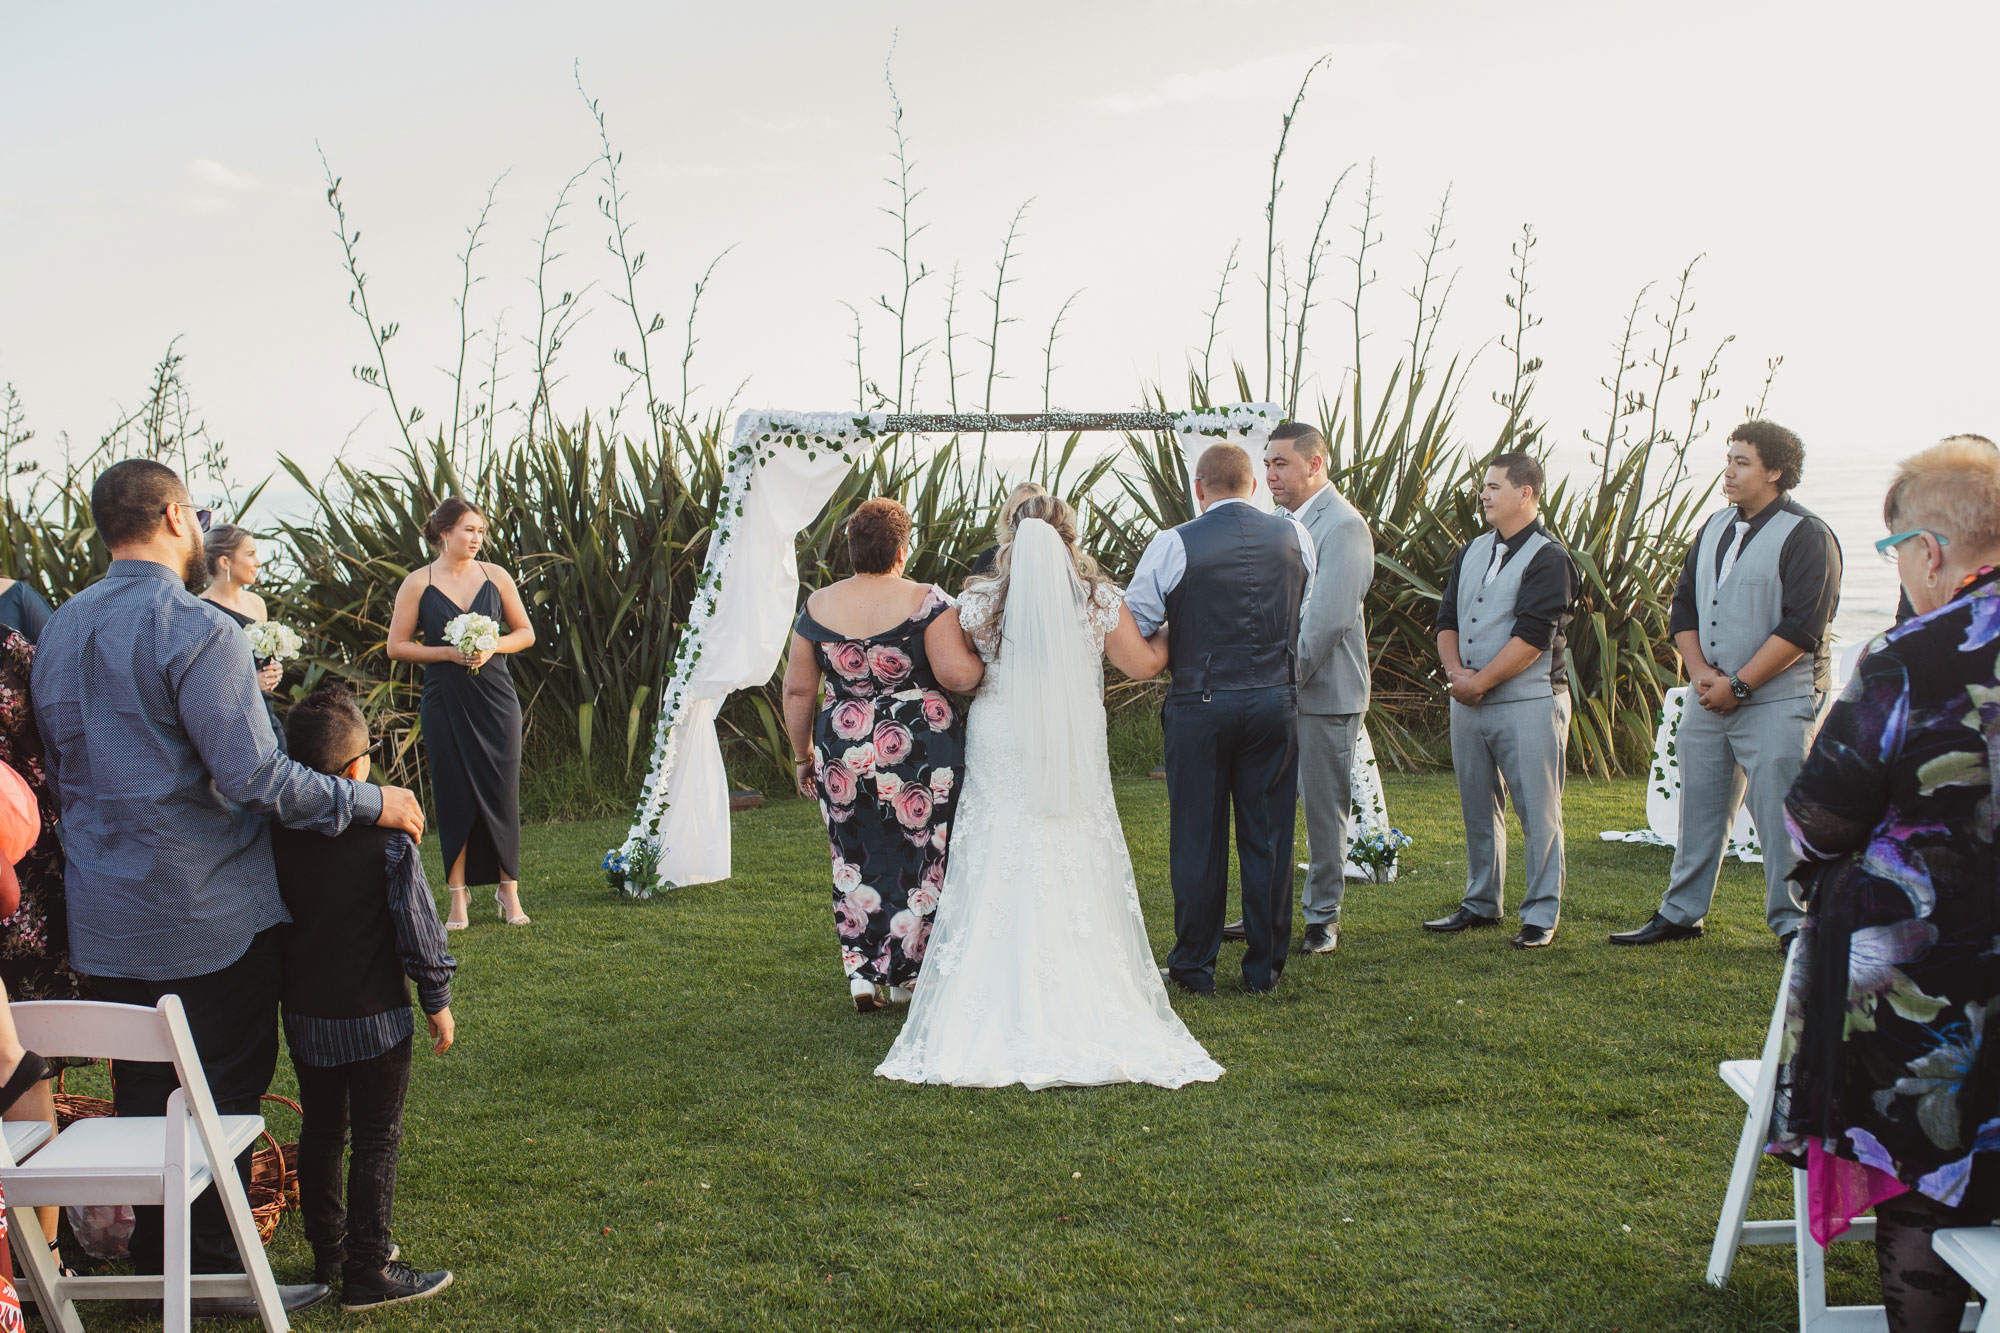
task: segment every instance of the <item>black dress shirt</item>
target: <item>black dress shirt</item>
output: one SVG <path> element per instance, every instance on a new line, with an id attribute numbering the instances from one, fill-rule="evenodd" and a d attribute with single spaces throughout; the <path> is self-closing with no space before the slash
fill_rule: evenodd
<path id="1" fill-rule="evenodd" d="M 1512 634 L 1538 650 L 1551 650 L 1551 682 L 1558 688 L 1567 683 L 1566 630 L 1576 596 L 1577 575 L 1570 554 L 1551 537 L 1523 572 L 1517 595 Z M 1461 569 L 1469 544 L 1456 554 L 1443 594 L 1434 630 L 1439 633 L 1458 630 L 1457 600 Z M 1539 518 L 1505 540 L 1506 550 L 1499 561 L 1504 569 L 1535 534 L 1549 535 Z M 1483 580 L 1484 569 L 1474 573 Z"/>
<path id="2" fill-rule="evenodd" d="M 995 545 L 982 550 L 974 557 L 967 577 L 979 577 L 991 574 L 995 567 L 999 547 Z"/>
<path id="3" fill-rule="evenodd" d="M 1752 518 L 1742 543 L 1745 551 L 1777 512 L 1796 514 L 1805 520 L 1794 527 L 1780 552 L 1781 619 L 1771 632 L 1809 654 L 1820 650 L 1838 606 L 1843 561 L 1837 541 L 1825 523 L 1788 496 L 1782 496 Z M 1669 631 L 1672 635 L 1699 630 L 1700 622 L 1695 586 L 1698 545 L 1689 546 L 1672 604 Z M 1734 526 L 1726 526 L 1714 555 L 1718 568 L 1734 537 Z"/>

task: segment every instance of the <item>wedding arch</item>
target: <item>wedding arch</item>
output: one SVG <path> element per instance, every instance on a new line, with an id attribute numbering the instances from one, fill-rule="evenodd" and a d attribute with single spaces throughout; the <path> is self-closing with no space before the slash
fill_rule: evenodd
<path id="1" fill-rule="evenodd" d="M 854 466 L 867 462 L 879 443 L 900 435 L 1020 432 L 1174 431 L 1190 481 L 1200 451 L 1221 439 L 1241 444 L 1258 460 L 1271 432 L 1284 418 L 1276 404 L 1237 403 L 1179 412 L 920 415 L 742 411 L 735 422 L 724 489 L 689 619 L 676 650 L 655 728 L 650 762 L 633 824 L 619 853 L 636 865 L 654 862 L 650 881 L 627 882 L 634 893 L 721 881 L 731 875 L 730 795 L 714 721 L 729 693 L 767 683 L 782 657 L 796 613 L 799 589 L 795 542 Z M 1357 806 L 1366 826 L 1388 828 L 1372 751 L 1356 775 Z M 1273 504 L 1259 467 L 1252 500 L 1268 512 Z M 650 844 L 658 856 L 638 854 Z"/>

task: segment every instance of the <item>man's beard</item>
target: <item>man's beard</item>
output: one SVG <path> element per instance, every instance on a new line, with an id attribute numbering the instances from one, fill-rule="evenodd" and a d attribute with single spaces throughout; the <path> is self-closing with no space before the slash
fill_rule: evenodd
<path id="1" fill-rule="evenodd" d="M 201 535 L 197 530 L 189 533 L 189 546 L 183 565 L 183 584 L 191 594 L 198 595 L 205 590 L 208 582 L 205 549 Z"/>

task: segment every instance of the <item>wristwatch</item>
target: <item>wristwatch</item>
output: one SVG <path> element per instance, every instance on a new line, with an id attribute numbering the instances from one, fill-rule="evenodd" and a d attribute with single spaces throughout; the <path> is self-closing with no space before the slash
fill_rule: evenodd
<path id="1" fill-rule="evenodd" d="M 1751 687 L 1744 682 L 1736 675 L 1732 673 L 1728 679 L 1729 686 L 1734 697 L 1740 701 L 1748 698 L 1751 693 Z"/>

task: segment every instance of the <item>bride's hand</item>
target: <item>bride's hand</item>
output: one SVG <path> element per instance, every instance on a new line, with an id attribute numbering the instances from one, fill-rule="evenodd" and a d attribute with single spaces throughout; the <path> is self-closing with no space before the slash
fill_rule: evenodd
<path id="1" fill-rule="evenodd" d="M 798 791 L 803 798 L 814 801 L 819 799 L 816 756 L 795 760 L 795 778 Z"/>

